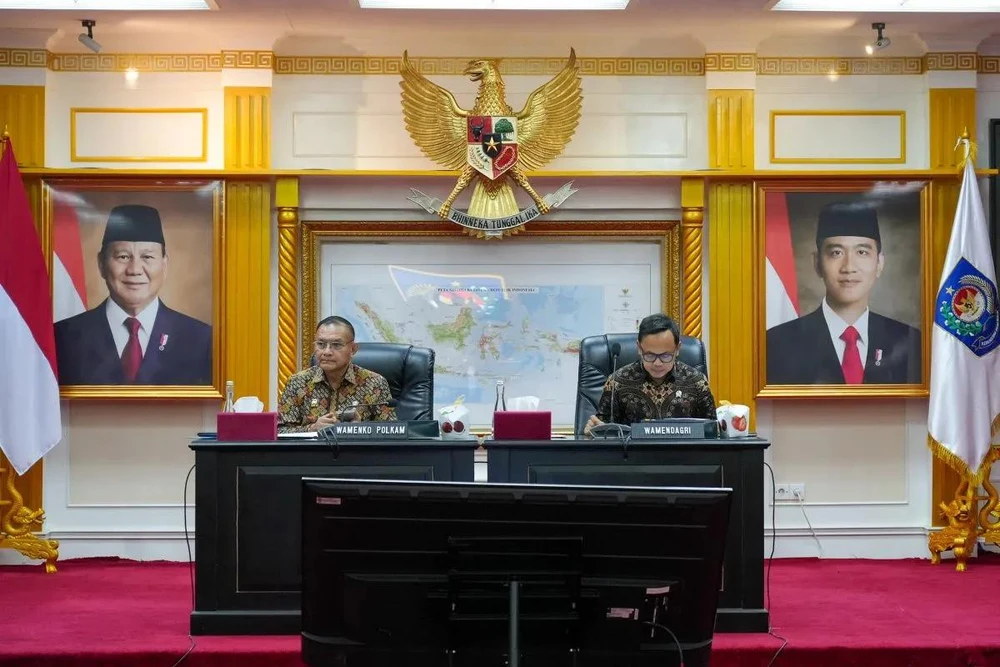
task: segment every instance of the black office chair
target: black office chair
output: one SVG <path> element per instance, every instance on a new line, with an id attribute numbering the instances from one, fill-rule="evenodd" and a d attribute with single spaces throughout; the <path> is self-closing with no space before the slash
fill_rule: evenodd
<path id="1" fill-rule="evenodd" d="M 575 432 L 578 437 L 583 435 L 586 423 L 590 417 L 596 413 L 604 385 L 612 370 L 612 360 L 611 347 L 618 342 L 621 348 L 617 364 L 618 368 L 637 361 L 639 357 L 636 345 L 637 333 L 615 333 L 591 336 L 583 339 L 580 346 L 577 398 L 575 417 Z M 678 359 L 708 376 L 706 348 L 700 339 L 682 335 Z"/>
<path id="2" fill-rule="evenodd" d="M 413 346 L 406 344 L 366 342 L 358 344 L 359 348 L 353 359 L 353 363 L 384 376 L 389 384 L 392 398 L 397 400 L 396 413 L 399 421 L 418 420 L 433 420 L 434 372 L 435 353 L 433 349 Z M 315 357 L 311 357 L 310 364 L 315 366 Z"/>

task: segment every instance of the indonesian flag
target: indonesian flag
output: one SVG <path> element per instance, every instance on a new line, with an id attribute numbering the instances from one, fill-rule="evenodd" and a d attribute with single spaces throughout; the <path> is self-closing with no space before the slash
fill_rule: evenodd
<path id="1" fill-rule="evenodd" d="M 54 321 L 59 321 L 81 313 L 87 309 L 86 288 L 81 240 L 78 221 L 75 208 L 66 202 L 56 201 L 53 210 L 53 267 Z"/>
<path id="2" fill-rule="evenodd" d="M 930 394 L 928 424 L 932 451 L 957 471 L 975 487 L 982 482 L 990 463 L 998 456 L 998 437 L 1000 429 L 1000 333 L 997 285 L 986 220 L 971 159 L 967 159 L 950 241 L 934 306 L 934 324 L 932 328 Z"/>
<path id="3" fill-rule="evenodd" d="M 786 194 L 778 192 L 766 192 L 765 197 L 765 244 L 766 260 L 765 264 L 766 330 L 796 318 L 800 315 L 795 262 L 787 205 Z"/>
<path id="4" fill-rule="evenodd" d="M 18 474 L 23 474 L 61 440 L 62 431 L 56 363 L 52 302 L 47 269 L 27 196 L 9 139 L 0 158 L 0 448 Z"/>

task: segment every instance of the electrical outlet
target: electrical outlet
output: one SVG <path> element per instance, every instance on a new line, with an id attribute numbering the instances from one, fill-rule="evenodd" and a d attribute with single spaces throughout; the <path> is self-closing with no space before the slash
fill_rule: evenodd
<path id="1" fill-rule="evenodd" d="M 805 498 L 805 493 L 804 484 L 798 483 L 786 483 L 782 484 L 776 484 L 775 491 L 776 500 L 781 501 L 787 501 L 802 502 Z"/>

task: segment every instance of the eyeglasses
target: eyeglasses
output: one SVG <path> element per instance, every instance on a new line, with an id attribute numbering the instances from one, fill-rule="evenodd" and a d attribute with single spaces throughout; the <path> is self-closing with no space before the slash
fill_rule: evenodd
<path id="1" fill-rule="evenodd" d="M 675 353 L 666 352 L 668 353 L 657 354 L 651 353 L 642 353 L 642 360 L 648 363 L 653 363 L 658 359 L 665 364 L 670 363 L 675 358 Z"/>
<path id="2" fill-rule="evenodd" d="M 321 350 L 331 349 L 335 351 L 339 351 L 350 344 L 339 341 L 332 342 L 317 340 L 315 344 L 316 349 Z"/>

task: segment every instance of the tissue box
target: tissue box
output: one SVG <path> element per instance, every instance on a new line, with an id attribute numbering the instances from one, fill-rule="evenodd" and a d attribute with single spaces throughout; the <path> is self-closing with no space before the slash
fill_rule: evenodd
<path id="1" fill-rule="evenodd" d="M 227 412 L 217 414 L 217 441 L 272 441 L 277 440 L 277 428 L 278 416 L 276 412 L 243 413 Z"/>

